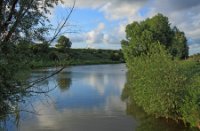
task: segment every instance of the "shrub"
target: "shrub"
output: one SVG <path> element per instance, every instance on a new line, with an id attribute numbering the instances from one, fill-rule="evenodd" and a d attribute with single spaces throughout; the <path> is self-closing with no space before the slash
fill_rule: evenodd
<path id="1" fill-rule="evenodd" d="M 194 77 L 194 72 L 190 69 L 194 68 L 194 64 L 190 63 L 182 63 L 176 60 L 172 60 L 172 56 L 168 54 L 164 47 L 158 43 L 154 44 L 148 46 L 149 51 L 145 53 L 140 54 L 140 56 L 127 59 L 127 63 L 129 70 L 129 75 L 132 79 L 132 81 L 129 80 L 130 84 L 132 100 L 133 98 L 139 106 L 143 107 L 144 111 L 148 114 L 153 115 L 157 117 L 162 117 L 176 119 L 176 120 L 181 119 L 185 121 L 185 122 L 189 122 L 192 126 L 197 126 L 200 122 L 199 106 L 200 90 L 199 86 L 200 84 L 200 78 L 198 73 Z"/>

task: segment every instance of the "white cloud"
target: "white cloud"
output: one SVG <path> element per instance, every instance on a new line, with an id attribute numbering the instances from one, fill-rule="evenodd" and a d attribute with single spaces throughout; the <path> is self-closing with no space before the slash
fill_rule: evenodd
<path id="1" fill-rule="evenodd" d="M 103 13 L 106 19 L 111 21 L 114 20 L 121 20 L 120 24 L 113 29 L 109 30 L 110 31 L 105 32 L 107 25 L 99 25 L 99 27 L 87 33 L 87 43 L 93 44 L 96 43 L 115 43 L 119 44 L 120 40 L 125 36 L 124 30 L 126 25 L 134 21 L 139 21 L 143 20 L 148 17 L 151 17 L 158 13 L 162 13 L 168 17 L 173 26 L 177 26 L 181 31 L 184 31 L 188 39 L 191 39 L 195 41 L 199 39 L 200 33 L 200 13 L 199 15 L 200 9 L 200 0 L 175 0 L 177 1 L 171 0 L 117 0 L 77 0 L 76 8 L 91 8 Z M 146 13 L 141 15 L 141 10 L 144 10 L 147 9 Z M 63 0 L 68 4 L 74 0 Z M 198 45 L 199 43 L 190 43 L 190 47 L 193 44 Z M 190 48 L 190 52 L 194 52 L 194 48 Z M 123 21 L 126 20 L 126 22 Z"/>
<path id="2" fill-rule="evenodd" d="M 167 0 L 163 1 L 159 0 L 154 0 L 155 4 L 155 8 L 156 7 L 166 12 L 169 11 L 169 12 L 172 11 L 181 11 L 190 9 L 195 7 L 199 5 L 200 5 L 200 1 L 198 0 Z"/>
<path id="3" fill-rule="evenodd" d="M 135 4 L 131 5 L 130 3 L 124 3 L 122 2 L 121 4 L 117 3 L 108 3 L 103 6 L 100 10 L 101 11 L 105 14 L 106 18 L 110 20 L 114 20 L 130 17 L 136 14 L 139 9 L 140 9 L 141 5 L 139 4 Z"/>
<path id="4" fill-rule="evenodd" d="M 181 0 L 173 1 L 175 0 L 170 0 L 162 1 L 156 0 L 150 5 L 147 6 L 151 9 L 150 13 L 149 11 L 147 17 L 152 16 L 160 12 L 161 13 L 162 13 L 168 17 L 170 22 L 171 22 L 172 26 L 177 26 L 180 30 L 185 32 L 187 38 L 192 41 L 189 42 L 189 46 L 190 48 L 189 50 L 190 54 L 194 54 L 195 53 L 200 52 L 200 43 L 198 42 L 197 42 L 200 37 L 200 28 L 199 30 L 200 24 L 200 13 L 199 15 L 200 9 L 200 1 L 198 0 L 189 0 L 191 1 L 185 0 Z M 198 45 L 198 49 L 197 47 Z"/>
<path id="5" fill-rule="evenodd" d="M 102 48 L 106 47 L 109 48 L 109 45 L 111 45 L 114 47 L 111 49 L 119 49 L 120 47 L 120 41 L 124 38 L 125 34 L 125 25 L 124 23 L 120 25 L 120 28 L 116 27 L 108 31 L 104 23 L 99 23 L 97 27 L 94 29 L 87 32 L 80 33 L 76 34 L 71 34 L 68 36 L 72 42 L 72 46 L 78 48 L 74 44 L 80 45 L 81 43 L 82 47 L 93 48 Z"/>
<path id="6" fill-rule="evenodd" d="M 90 44 L 101 43 L 104 41 L 104 35 L 103 31 L 105 27 L 104 23 L 99 23 L 98 27 L 95 29 L 88 32 L 87 31 L 86 38 L 86 43 Z"/>
<path id="7" fill-rule="evenodd" d="M 90 31 L 86 33 L 86 42 L 90 47 L 93 44 L 94 47 L 94 44 L 117 44 L 119 45 L 123 35 L 121 34 L 124 34 L 120 31 L 123 30 L 121 26 L 121 28 L 116 28 L 111 30 L 113 31 L 107 32 L 105 30 L 105 24 L 103 23 L 99 23 L 99 24 L 96 29 Z"/>
<path id="8" fill-rule="evenodd" d="M 93 30 L 87 33 L 87 40 L 86 41 L 88 44 L 101 43 L 104 37 L 104 34 L 100 32 L 95 32 L 97 31 Z"/>
<path id="9" fill-rule="evenodd" d="M 111 20 L 122 19 L 122 18 L 126 18 L 133 15 L 137 13 L 137 11 L 149 0 L 108 0 L 110 1 L 104 0 L 77 0 L 76 4 L 76 8 L 89 8 L 96 9 L 104 13 L 106 17 L 107 18 Z M 68 3 L 72 3 L 73 0 L 64 0 L 64 1 L 68 6 Z"/>
<path id="10" fill-rule="evenodd" d="M 96 30 L 100 32 L 101 31 L 105 29 L 105 24 L 103 23 L 99 23 L 99 24 Z"/>

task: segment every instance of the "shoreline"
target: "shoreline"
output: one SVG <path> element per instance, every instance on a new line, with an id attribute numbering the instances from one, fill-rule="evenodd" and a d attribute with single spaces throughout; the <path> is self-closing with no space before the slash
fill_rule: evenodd
<path id="1" fill-rule="evenodd" d="M 78 63 L 80 62 L 63 63 L 65 64 L 61 63 L 55 63 L 44 65 L 46 64 L 42 65 L 37 66 L 39 65 L 33 65 L 35 66 L 31 67 L 31 70 L 39 69 L 48 68 L 65 67 L 63 66 L 67 67 L 68 66 L 74 66 L 89 65 L 99 65 L 114 64 L 125 64 L 125 62 L 121 61 L 110 61 L 100 62 L 102 61 L 97 62 L 91 61 L 93 62 L 89 61 L 86 61 L 82 62 Z"/>

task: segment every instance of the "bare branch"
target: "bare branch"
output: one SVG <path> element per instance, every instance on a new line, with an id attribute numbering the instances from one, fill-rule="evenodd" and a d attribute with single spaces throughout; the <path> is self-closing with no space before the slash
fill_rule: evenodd
<path id="1" fill-rule="evenodd" d="M 61 72 L 65 67 L 65 66 L 60 69 L 56 71 L 50 75 L 49 76 L 40 78 L 35 81 L 31 82 L 31 84 L 27 87 L 24 89 L 28 89 L 32 87 L 38 83 L 39 83 L 57 74 Z"/>
<path id="2" fill-rule="evenodd" d="M 56 30 L 53 37 L 48 43 L 50 44 L 57 38 L 59 34 L 65 26 L 71 15 L 75 7 L 76 0 L 74 0 L 74 2 L 72 8 L 71 7 L 70 11 L 62 24 L 60 22 L 61 26 L 58 25 L 57 27 L 59 28 L 57 29 Z"/>
<path id="3" fill-rule="evenodd" d="M 27 92 L 29 93 L 42 94 L 48 93 L 56 89 L 57 87 L 56 85 L 55 87 L 49 90 L 45 91 L 34 91 L 32 90 Z"/>
<path id="4" fill-rule="evenodd" d="M 71 8 L 69 13 L 62 24 L 60 22 L 61 26 L 58 25 L 56 30 L 55 33 L 55 34 L 52 39 L 48 42 L 49 44 L 53 42 L 57 37 L 62 30 L 66 25 L 66 24 L 70 17 L 75 7 L 76 0 L 74 0 L 74 2 L 72 8 Z M 37 81 L 30 82 L 33 84 L 31 84 L 27 87 L 25 88 L 28 89 L 32 87 L 38 83 L 39 83 L 57 74 L 61 72 L 65 67 L 64 65 L 60 70 L 57 71 L 46 77 L 42 77 L 42 78 L 35 80 Z"/>

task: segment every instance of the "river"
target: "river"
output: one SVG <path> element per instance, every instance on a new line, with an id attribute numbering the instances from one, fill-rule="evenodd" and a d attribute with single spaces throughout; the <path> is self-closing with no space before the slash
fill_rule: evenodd
<path id="1" fill-rule="evenodd" d="M 44 81 L 36 86 L 37 91 L 45 91 L 49 90 L 51 92 L 26 97 L 26 102 L 20 105 L 20 109 L 23 109 L 17 117 L 10 117 L 5 123 L 5 127 L 9 130 L 13 131 L 17 130 L 24 131 L 125 131 L 144 130 L 173 131 L 181 131 L 186 129 L 172 122 L 157 119 L 155 120 L 150 119 L 137 107 L 133 104 L 130 104 L 126 101 L 122 101 L 121 96 L 126 80 L 126 74 L 127 70 L 125 64 L 117 64 L 111 65 L 96 65 L 76 66 L 68 67 L 59 74 L 52 77 Z M 52 73 L 54 69 L 45 69 L 43 70 L 34 70 L 31 75 L 31 81 Z"/>

